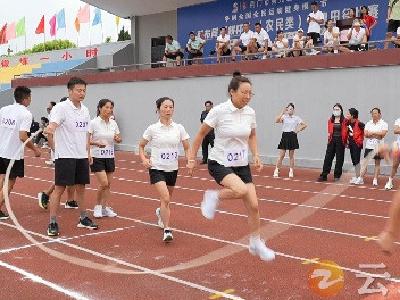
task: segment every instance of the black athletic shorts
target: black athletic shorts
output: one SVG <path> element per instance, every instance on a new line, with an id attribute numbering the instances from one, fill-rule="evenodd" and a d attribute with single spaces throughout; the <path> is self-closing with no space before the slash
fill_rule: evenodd
<path id="1" fill-rule="evenodd" d="M 14 164 L 10 171 L 10 177 L 11 179 L 15 179 L 17 177 L 24 177 L 24 159 L 19 159 L 21 160 L 15 160 Z M 4 158 L 0 158 L 0 174 L 4 174 L 5 176 L 9 163 L 10 163 L 10 159 Z"/>
<path id="2" fill-rule="evenodd" d="M 388 24 L 387 32 L 397 32 L 398 27 L 400 27 L 400 20 L 394 20 L 390 19 L 388 23 Z"/>
<path id="3" fill-rule="evenodd" d="M 82 159 L 66 158 L 59 158 L 55 160 L 55 186 L 66 186 L 77 185 L 75 184 L 81 185 L 90 184 L 89 163 L 87 158 Z"/>
<path id="4" fill-rule="evenodd" d="M 364 154 L 364 158 L 372 151 L 374 150 L 372 149 L 365 149 Z M 382 160 L 380 159 L 384 158 L 379 155 L 376 155 L 372 158 L 376 160 Z"/>
<path id="5" fill-rule="evenodd" d="M 209 173 L 215 180 L 220 185 L 225 176 L 232 174 L 239 176 L 244 183 L 252 183 L 252 177 L 250 167 L 249 165 L 245 166 L 235 167 L 226 167 L 213 160 L 208 160 L 208 169 Z"/>
<path id="6" fill-rule="evenodd" d="M 105 171 L 107 173 L 111 173 L 115 172 L 115 159 L 113 158 L 98 158 L 94 157 L 93 159 L 93 163 L 94 164 L 90 165 L 91 172 L 93 172 L 93 173 Z"/>
<path id="7" fill-rule="evenodd" d="M 348 147 L 349 147 L 351 158 L 353 166 L 355 166 L 359 164 L 360 163 L 361 153 L 362 147 L 360 147 L 352 140 L 350 140 L 349 143 Z"/>
<path id="8" fill-rule="evenodd" d="M 175 186 L 177 178 L 178 170 L 173 171 L 169 172 L 161 170 L 153 169 L 149 169 L 150 181 L 151 184 L 154 184 L 158 182 L 163 181 L 165 182 L 167 186 Z"/>

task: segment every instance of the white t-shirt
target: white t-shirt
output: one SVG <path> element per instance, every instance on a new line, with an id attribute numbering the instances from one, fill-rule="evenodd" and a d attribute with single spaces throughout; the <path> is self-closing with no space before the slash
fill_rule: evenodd
<path id="1" fill-rule="evenodd" d="M 259 33 L 258 33 L 255 31 L 252 38 L 255 39 L 256 39 L 257 43 L 263 48 L 268 40 L 268 44 L 270 43 L 270 39 L 268 34 L 262 27 Z"/>
<path id="2" fill-rule="evenodd" d="M 333 34 L 340 34 L 340 32 L 339 28 L 335 26 L 334 28 L 333 26 L 332 32 L 330 32 L 327 30 L 325 31 L 324 36 L 324 44 L 329 46 L 334 45 L 335 39 L 333 36 Z M 339 41 L 339 35 L 336 40 L 337 41 Z"/>
<path id="3" fill-rule="evenodd" d="M 178 169 L 179 144 L 183 141 L 191 138 L 182 125 L 173 122 L 169 125 L 165 125 L 158 121 L 158 122 L 149 126 L 145 131 L 143 135 L 143 138 L 151 143 L 151 155 L 150 160 L 152 165 L 152 169 L 167 171 L 173 171 Z"/>
<path id="4" fill-rule="evenodd" d="M 228 167 L 233 166 L 244 166 L 248 165 L 248 140 L 252 129 L 256 127 L 256 118 L 255 111 L 247 105 L 241 109 L 236 108 L 230 99 L 225 102 L 216 106 L 210 110 L 204 122 L 211 127 L 214 128 L 215 134 L 214 146 L 211 150 L 209 157 L 210 160 L 215 160 L 221 165 Z"/>
<path id="5" fill-rule="evenodd" d="M 95 145 L 91 145 L 91 156 L 98 158 L 111 158 L 115 157 L 114 152 L 114 136 L 120 133 L 117 123 L 112 119 L 107 122 L 99 116 L 90 121 L 89 128 L 89 133 L 92 134 L 92 142 L 99 142 L 106 145 L 103 149 Z"/>
<path id="6" fill-rule="evenodd" d="M 294 132 L 297 127 L 297 126 L 303 122 L 301 118 L 297 116 L 290 116 L 287 114 L 286 114 L 282 116 L 282 125 L 283 123 L 282 130 L 284 132 Z"/>
<path id="7" fill-rule="evenodd" d="M 178 41 L 174 40 L 173 40 L 171 44 L 167 43 L 166 44 L 165 51 L 168 52 L 176 52 L 181 49 L 180 43 Z"/>
<path id="8" fill-rule="evenodd" d="M 289 43 L 288 39 L 284 38 L 283 37 L 282 41 L 276 40 L 278 41 L 275 41 L 276 48 L 279 49 L 284 49 L 289 47 L 285 45 L 289 45 Z"/>
<path id="9" fill-rule="evenodd" d="M 68 99 L 68 100 L 57 104 L 52 110 L 50 123 L 56 123 L 58 126 L 55 131 L 54 137 L 55 143 L 55 159 L 62 158 L 70 158 L 79 159 L 88 158 L 87 146 L 90 117 L 89 110 L 82 103 L 80 108 L 75 107 L 72 101 Z"/>
<path id="10" fill-rule="evenodd" d="M 189 48 L 189 45 L 192 50 L 198 50 L 200 49 L 202 53 L 204 48 L 199 49 L 202 44 L 205 44 L 205 40 L 202 39 L 198 37 L 195 37 L 195 40 L 189 39 L 186 45 L 187 48 Z"/>
<path id="11" fill-rule="evenodd" d="M 300 44 L 300 48 L 304 48 L 304 46 L 306 43 L 307 38 L 304 35 L 300 38 L 298 34 L 299 33 L 296 33 L 293 38 L 293 46 L 294 48 L 295 42 L 298 42 Z"/>
<path id="12" fill-rule="evenodd" d="M 376 124 L 372 120 L 368 121 L 366 125 L 364 130 L 369 132 L 372 133 L 377 133 L 386 130 L 388 130 L 388 125 L 384 120 L 380 119 Z M 368 149 L 375 149 L 376 146 L 384 143 L 384 139 L 378 140 L 380 139 L 372 138 L 367 138 L 366 140 L 366 144 L 365 148 Z"/>
<path id="13" fill-rule="evenodd" d="M 24 158 L 24 148 L 22 147 L 23 143 L 19 137 L 19 132 L 22 131 L 29 132 L 33 120 L 31 112 L 24 106 L 20 104 L 16 103 L 15 104 L 6 106 L 0 109 L 0 135 L 1 139 L 0 148 L 0 157 L 2 158 L 19 160 Z"/>
<path id="14" fill-rule="evenodd" d="M 399 126 L 400 128 L 400 118 L 396 120 L 394 124 L 395 126 Z M 397 142 L 400 146 L 400 134 L 397 134 Z"/>
<path id="15" fill-rule="evenodd" d="M 226 34 L 225 35 L 223 38 L 221 34 L 217 37 L 217 42 L 224 43 L 228 42 L 227 47 L 229 49 L 231 49 L 230 39 L 230 35 Z"/>
<path id="16" fill-rule="evenodd" d="M 247 46 L 248 45 L 250 41 L 253 36 L 253 33 L 250 29 L 247 33 L 243 32 L 240 36 L 240 39 L 243 45 L 243 46 Z"/>
<path id="17" fill-rule="evenodd" d="M 321 29 L 321 25 L 315 21 L 311 21 L 309 24 L 308 29 L 308 33 L 320 33 Z M 313 12 L 308 15 L 308 17 L 311 17 L 318 20 L 324 20 L 324 14 L 322 13 L 323 12 L 319 10 L 315 13 Z"/>
<path id="18" fill-rule="evenodd" d="M 353 27 L 353 31 L 352 29 L 349 29 L 349 31 L 352 30 L 351 33 L 351 37 L 349 41 L 349 44 L 354 45 L 358 45 L 362 43 L 364 38 L 366 35 L 366 31 L 364 28 L 360 28 L 360 30 L 358 33 Z"/>

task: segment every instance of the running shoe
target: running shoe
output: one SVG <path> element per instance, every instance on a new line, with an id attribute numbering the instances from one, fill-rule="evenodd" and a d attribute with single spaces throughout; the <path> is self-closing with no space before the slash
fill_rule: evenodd
<path id="1" fill-rule="evenodd" d="M 93 214 L 94 218 L 101 218 L 103 217 L 102 210 L 102 206 L 100 205 L 96 205 L 94 208 Z"/>
<path id="2" fill-rule="evenodd" d="M 350 184 L 356 184 L 357 180 L 357 177 L 352 177 L 349 183 Z"/>
<path id="3" fill-rule="evenodd" d="M 218 203 L 218 192 L 214 190 L 206 190 L 204 194 L 202 203 L 201 204 L 201 211 L 203 216 L 208 219 L 213 219 L 215 215 L 216 210 Z"/>
<path id="4" fill-rule="evenodd" d="M 389 178 L 389 179 L 385 185 L 385 190 L 389 190 L 393 189 L 393 183 L 391 178 Z"/>
<path id="5" fill-rule="evenodd" d="M 58 224 L 56 223 L 51 223 L 48 225 L 48 229 L 47 232 L 48 236 L 58 236 L 59 234 Z"/>
<path id="6" fill-rule="evenodd" d="M 78 203 L 74 200 L 68 200 L 67 202 L 66 200 L 64 207 L 68 209 L 78 209 Z"/>
<path id="7" fill-rule="evenodd" d="M 374 186 L 378 186 L 378 182 L 377 178 L 374 178 L 373 181 L 372 185 Z"/>
<path id="8" fill-rule="evenodd" d="M 9 219 L 9 215 L 7 213 L 0 210 L 0 220 L 5 220 Z"/>
<path id="9" fill-rule="evenodd" d="M 156 215 L 158 220 L 158 226 L 163 229 L 164 227 L 164 225 L 162 221 L 160 212 L 160 208 L 157 208 L 155 212 Z"/>
<path id="10" fill-rule="evenodd" d="M 77 227 L 83 228 L 87 228 L 91 230 L 96 230 L 98 229 L 98 225 L 92 222 L 92 220 L 88 217 L 86 216 L 84 219 L 80 219 L 77 225 Z"/>
<path id="11" fill-rule="evenodd" d="M 38 200 L 39 206 L 43 209 L 47 209 L 48 207 L 49 199 L 49 195 L 48 195 L 44 192 L 39 192 L 38 195 Z"/>
<path id="12" fill-rule="evenodd" d="M 254 241 L 250 241 L 249 246 L 249 251 L 252 255 L 256 256 L 256 255 L 260 257 L 261 260 L 267 261 L 271 261 L 275 259 L 275 252 L 267 247 L 266 248 L 265 242 L 264 240 L 258 239 Z"/>
<path id="13" fill-rule="evenodd" d="M 163 241 L 165 242 L 169 242 L 173 240 L 173 235 L 171 230 L 169 229 L 165 229 L 164 232 L 163 237 Z"/>
<path id="14" fill-rule="evenodd" d="M 294 170 L 291 168 L 290 167 L 289 174 L 289 178 L 294 178 Z"/>
<path id="15" fill-rule="evenodd" d="M 275 168 L 273 175 L 274 178 L 278 178 L 279 176 L 279 169 Z"/>
<path id="16" fill-rule="evenodd" d="M 104 209 L 102 209 L 102 215 L 106 217 L 115 217 L 117 216 L 117 212 L 116 214 L 111 207 L 107 207 Z"/>
<path id="17" fill-rule="evenodd" d="M 353 184 L 358 185 L 363 185 L 364 183 L 364 181 L 362 177 L 358 177 L 355 183 Z"/>

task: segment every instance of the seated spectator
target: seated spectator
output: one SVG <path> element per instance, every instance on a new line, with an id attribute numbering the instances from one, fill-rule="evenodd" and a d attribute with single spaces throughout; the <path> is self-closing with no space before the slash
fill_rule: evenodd
<path id="1" fill-rule="evenodd" d="M 181 65 L 181 61 L 184 57 L 184 55 L 181 49 L 181 47 L 178 41 L 174 40 L 172 36 L 171 35 L 167 35 L 165 39 L 166 43 L 164 61 L 167 61 L 167 59 L 171 59 L 176 61 L 176 65 L 179 66 Z"/>
<path id="2" fill-rule="evenodd" d="M 248 56 L 248 46 L 253 36 L 253 32 L 250 30 L 250 26 L 248 22 L 247 22 L 243 24 L 243 31 L 238 41 L 237 40 L 232 51 L 232 60 L 235 60 L 237 51 L 238 52 L 244 55 L 246 60 Z"/>
<path id="3" fill-rule="evenodd" d="M 268 49 L 273 49 L 269 46 L 272 46 L 268 33 L 262 27 L 260 23 L 256 23 L 255 26 L 255 31 L 251 40 L 249 44 L 249 53 L 263 53 L 263 58 L 265 59 L 268 53 Z"/>
<path id="4" fill-rule="evenodd" d="M 40 128 L 39 123 L 37 122 L 33 119 L 32 118 L 31 128 L 30 126 L 30 130 L 27 134 L 29 138 L 33 133 L 37 132 Z"/>
<path id="5" fill-rule="evenodd" d="M 288 39 L 285 38 L 282 30 L 279 30 L 278 29 L 276 38 L 272 48 L 273 51 L 276 52 L 276 57 L 283 57 L 287 56 L 287 51 L 289 48 L 289 43 Z"/>
<path id="6" fill-rule="evenodd" d="M 188 42 L 186 46 L 189 53 L 188 56 L 188 60 L 189 58 L 188 64 L 191 65 L 193 61 L 193 63 L 203 63 L 201 62 L 203 61 L 196 58 L 201 58 L 203 55 L 203 48 L 205 44 L 205 40 L 201 39 L 200 37 L 196 37 L 194 32 L 190 32 L 189 34 L 189 38 Z"/>
<path id="7" fill-rule="evenodd" d="M 47 142 L 48 141 L 46 137 L 43 132 L 45 128 L 49 125 L 49 119 L 45 117 L 41 117 L 41 121 L 39 125 L 39 127 L 42 131 L 34 138 L 34 143 L 35 145 L 39 145 L 41 141 L 42 139 L 43 141 L 43 147 L 46 148 L 48 147 Z"/>
<path id="8" fill-rule="evenodd" d="M 362 51 L 367 49 L 366 45 L 367 41 L 367 36 L 366 29 L 361 27 L 361 22 L 357 19 L 353 22 L 353 25 L 349 31 L 347 36 L 349 41 L 349 49 L 352 51 Z"/>
<path id="9" fill-rule="evenodd" d="M 305 55 L 305 51 L 302 50 L 306 49 L 310 49 L 313 48 L 313 40 L 304 35 L 304 32 L 302 28 L 299 28 L 296 34 L 294 35 L 293 39 L 292 50 L 291 55 L 295 57 L 301 56 Z"/>
<path id="10" fill-rule="evenodd" d="M 227 57 L 231 56 L 231 42 L 230 35 L 226 33 L 228 32 L 227 31 L 226 27 L 221 27 L 220 30 L 220 35 L 217 37 L 216 46 L 217 59 L 218 63 L 221 63 L 221 56 L 226 61 Z"/>
<path id="11" fill-rule="evenodd" d="M 400 48 L 400 26 L 397 30 L 397 37 L 392 37 L 392 42 L 396 48 Z"/>
<path id="12" fill-rule="evenodd" d="M 340 42 L 339 40 L 340 36 L 340 32 L 338 27 L 334 26 L 333 20 L 332 19 L 328 19 L 325 26 L 326 30 L 324 34 L 324 45 L 323 50 L 326 52 L 336 52 L 345 47 L 340 47 Z"/>

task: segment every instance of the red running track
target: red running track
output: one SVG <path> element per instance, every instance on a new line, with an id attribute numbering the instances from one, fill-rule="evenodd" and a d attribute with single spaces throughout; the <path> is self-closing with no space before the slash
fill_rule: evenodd
<path id="1" fill-rule="evenodd" d="M 35 158 L 28 152 L 24 179 L 18 181 L 10 198 L 13 211 L 21 225 L 42 245 L 68 256 L 74 263 L 53 256 L 32 244 L 19 232 L 11 221 L 0 221 L 0 282 L 2 299 L 35 299 L 42 297 L 49 299 L 73 298 L 78 299 L 217 299 L 225 297 L 233 299 L 320 299 L 320 295 L 311 290 L 308 278 L 313 269 L 327 268 L 316 263 L 322 260 L 330 260 L 340 266 L 344 272 L 343 287 L 336 296 L 329 297 L 335 299 L 398 299 L 400 267 L 396 253 L 391 256 L 382 255 L 373 238 L 381 231 L 386 221 L 393 191 L 383 191 L 384 177 L 377 188 L 372 188 L 369 179 L 364 187 L 349 186 L 344 178 L 342 182 L 317 183 L 318 170 L 298 169 L 293 180 L 271 178 L 273 168 L 268 166 L 254 176 L 258 194 L 263 238 L 267 239 L 267 245 L 278 252 L 275 262 L 266 263 L 249 254 L 247 248 L 247 216 L 241 201 L 227 201 L 221 204 L 216 218 L 210 222 L 201 216 L 199 206 L 204 190 L 219 188 L 202 165 L 192 177 L 187 176 L 186 170 L 181 169 L 171 205 L 171 217 L 175 240 L 169 244 L 162 243 L 162 231 L 157 227 L 154 211 L 158 204 L 157 193 L 148 182 L 148 174 L 138 162 L 138 157 L 126 152 L 117 152 L 117 169 L 112 187 L 113 194 L 111 203 L 119 217 L 98 220 L 101 229 L 92 232 L 76 227 L 79 212 L 60 208 L 58 219 L 61 235 L 57 240 L 46 237 L 48 213 L 37 206 L 36 193 L 47 188 L 53 179 L 53 169 L 46 166 L 43 158 Z M 389 280 L 380 279 L 376 280 L 389 289 L 388 297 L 384 298 L 377 293 L 360 295 L 358 291 L 364 284 L 365 277 L 356 277 L 367 273 L 376 274 L 390 273 Z M 95 205 L 96 179 L 92 176 L 92 183 L 87 191 L 86 198 L 90 209 Z M 383 264 L 385 268 L 361 268 L 359 264 Z M 93 269 L 94 265 L 110 268 L 111 273 Z"/>

